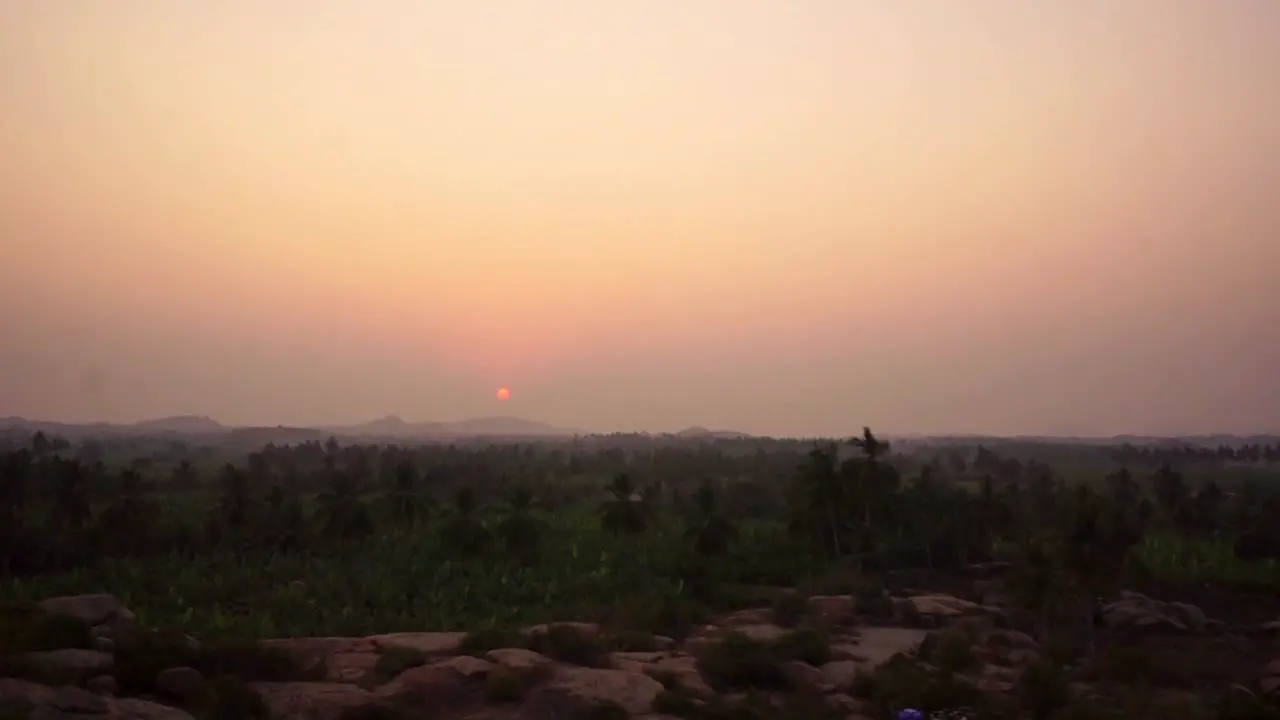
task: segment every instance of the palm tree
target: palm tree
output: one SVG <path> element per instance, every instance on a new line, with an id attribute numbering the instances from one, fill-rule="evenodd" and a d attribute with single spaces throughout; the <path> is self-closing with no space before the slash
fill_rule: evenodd
<path id="1" fill-rule="evenodd" d="M 518 485 L 511 490 L 507 499 L 505 515 L 496 528 L 496 534 L 502 541 L 509 556 L 518 558 L 525 563 L 535 558 L 541 542 L 543 526 L 539 518 L 533 514 L 534 500 L 532 491 L 526 486 Z"/>
<path id="2" fill-rule="evenodd" d="M 1166 512 L 1172 515 L 1188 500 L 1188 490 L 1181 474 L 1173 470 L 1169 463 L 1165 461 L 1151 478 L 1154 493 L 1158 502 Z"/>
<path id="3" fill-rule="evenodd" d="M 54 483 L 52 517 L 51 521 L 56 529 L 75 531 L 81 530 L 90 519 L 92 514 L 89 496 L 88 477 L 88 470 L 77 460 L 53 458 L 53 477 Z"/>
<path id="4" fill-rule="evenodd" d="M 477 515 L 477 505 L 473 489 L 468 486 L 462 486 L 456 492 L 450 515 L 441 529 L 442 537 L 445 544 L 464 555 L 473 555 L 484 549 L 491 540 L 489 529 Z"/>
<path id="5" fill-rule="evenodd" d="M 328 490 L 317 496 L 317 514 L 321 527 L 321 535 L 327 538 L 344 540 L 368 536 L 374 529 L 373 519 L 368 507 L 361 498 L 362 488 L 358 477 L 351 473 L 330 467 Z"/>
<path id="6" fill-rule="evenodd" d="M 128 554 L 134 554 L 151 547 L 151 531 L 158 517 L 156 506 L 146 497 L 149 487 L 137 470 L 129 468 L 121 471 L 117 479 L 117 491 L 114 500 L 103 512 L 99 520 L 100 539 L 112 550 Z"/>
<path id="7" fill-rule="evenodd" d="M 1036 613 L 1038 620 L 1038 633 L 1041 643 L 1048 639 L 1053 614 L 1061 608 L 1064 598 L 1065 578 L 1057 557 L 1046 540 L 1040 537 L 1024 539 L 1019 546 L 1017 559 L 1011 566 L 1007 582 L 1014 596 L 1023 606 Z"/>
<path id="8" fill-rule="evenodd" d="M 607 489 L 612 497 L 600 507 L 602 528 L 615 535 L 622 533 L 637 534 L 645 531 L 648 526 L 643 504 L 629 475 L 625 473 L 616 474 Z"/>
<path id="9" fill-rule="evenodd" d="M 427 508 L 423 496 L 419 491 L 419 475 L 415 466 L 410 461 L 404 461 L 397 465 L 392 476 L 391 488 L 384 498 L 388 516 L 395 523 L 412 526 L 425 517 Z"/>
<path id="10" fill-rule="evenodd" d="M 199 483 L 199 473 L 189 460 L 183 459 L 172 471 L 170 481 L 174 487 L 180 490 L 187 490 L 196 487 Z"/>
<path id="11" fill-rule="evenodd" d="M 854 496 L 863 517 L 864 534 L 870 534 L 875 526 L 874 522 L 886 504 L 888 497 L 896 491 L 901 481 L 896 469 L 881 459 L 889 451 L 889 443 L 879 440 L 868 427 L 864 427 L 862 436 L 851 439 L 850 443 L 862 453 L 862 457 L 848 462 L 842 466 L 842 473 L 857 487 Z"/>
<path id="12" fill-rule="evenodd" d="M 33 455 L 25 448 L 7 454 L 0 463 L 0 580 L 7 580 L 11 574 L 14 559 L 20 559 L 26 527 L 26 505 Z"/>
<path id="13" fill-rule="evenodd" d="M 302 548 L 305 525 L 300 497 L 280 485 L 274 485 L 268 493 L 267 498 L 268 521 L 264 526 L 268 544 L 286 554 Z"/>
<path id="14" fill-rule="evenodd" d="M 808 454 L 805 462 L 798 467 L 790 501 L 790 529 L 794 534 L 804 536 L 827 557 L 839 557 L 847 546 L 844 539 L 849 528 L 844 518 L 848 510 L 847 493 L 841 476 L 836 467 L 837 450 L 834 444 L 816 443 Z"/>
<path id="15" fill-rule="evenodd" d="M 716 492 L 710 481 L 706 480 L 696 493 L 694 505 L 685 532 L 686 539 L 691 542 L 696 553 L 703 557 L 720 557 L 727 554 L 731 544 L 737 537 L 737 529 L 718 512 Z"/>
<path id="16" fill-rule="evenodd" d="M 214 511 L 213 520 L 218 527 L 238 531 L 244 530 L 248 524 L 252 500 L 250 482 L 246 473 L 230 463 L 226 463 L 223 468 L 219 480 L 219 499 Z"/>

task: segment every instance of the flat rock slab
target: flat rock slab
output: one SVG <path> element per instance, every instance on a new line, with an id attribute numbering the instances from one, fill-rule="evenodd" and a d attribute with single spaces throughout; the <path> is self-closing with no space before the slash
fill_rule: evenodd
<path id="1" fill-rule="evenodd" d="M 106 593 L 99 593 L 51 598 L 39 602 L 39 607 L 49 614 L 73 617 L 93 626 L 102 624 L 117 617 L 124 608 L 116 596 Z"/>
<path id="2" fill-rule="evenodd" d="M 916 649 L 927 635 L 929 631 L 919 629 L 888 627 L 862 627 L 858 639 L 850 644 L 857 657 L 854 659 L 865 667 L 876 667 L 886 662 L 898 653 L 909 653 Z"/>
<path id="3" fill-rule="evenodd" d="M 348 711 L 378 704 L 378 699 L 373 693 L 350 684 L 342 683 L 303 682 L 297 683 L 276 683 L 256 682 L 249 686 L 261 694 L 273 718 L 310 718 L 316 720 L 338 720 Z"/>
<path id="4" fill-rule="evenodd" d="M 548 684 L 537 691 L 530 701 L 537 717 L 568 717 L 603 703 L 613 703 L 623 708 L 630 715 L 638 715 L 651 712 L 654 700 L 664 688 L 658 681 L 646 675 L 622 670 L 575 667 L 561 667 L 554 678 Z"/>
<path id="5" fill-rule="evenodd" d="M 420 652 L 429 657 L 435 657 L 457 653 L 466 633 L 456 632 L 407 632 L 373 636 L 366 639 L 372 642 L 376 649 L 383 650 L 394 648 L 414 650 Z"/>

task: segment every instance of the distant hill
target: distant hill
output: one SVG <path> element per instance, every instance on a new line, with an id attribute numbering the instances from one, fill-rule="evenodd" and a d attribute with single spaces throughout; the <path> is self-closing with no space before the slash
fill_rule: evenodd
<path id="1" fill-rule="evenodd" d="M 178 415 L 130 423 L 69 423 L 33 420 L 14 416 L 0 418 L 0 436 L 13 437 L 29 436 L 37 431 L 74 441 L 90 437 L 193 437 L 208 442 L 246 444 L 296 444 L 334 437 L 383 441 L 448 440 L 472 438 L 547 439 L 592 435 L 586 431 L 515 417 L 486 417 L 447 422 L 409 422 L 393 414 L 361 424 L 321 426 L 231 426 L 206 416 Z M 954 445 L 1026 443 L 1049 443 L 1063 445 L 1146 445 L 1239 446 L 1249 444 L 1272 445 L 1280 443 L 1278 434 L 1257 434 L 1245 435 L 1215 434 L 1175 436 L 1121 435 L 1106 437 L 1077 437 L 1038 435 L 1000 436 L 973 434 L 907 434 L 887 435 L 889 440 L 907 445 Z M 691 440 L 748 439 L 760 437 L 738 431 L 693 426 L 665 436 Z"/>
<path id="2" fill-rule="evenodd" d="M 738 431 L 726 430 L 712 430 L 699 426 L 694 426 L 677 432 L 673 434 L 674 436 L 687 439 L 745 439 L 753 437 L 752 435 Z"/>
<path id="3" fill-rule="evenodd" d="M 187 434 L 197 434 L 222 432 L 230 429 L 217 421 L 205 416 L 182 415 L 143 421 L 128 426 L 140 432 L 153 432 Z"/>
<path id="4" fill-rule="evenodd" d="M 224 425 L 213 419 L 201 416 L 173 416 L 127 424 L 99 423 L 77 424 L 31 420 L 19 417 L 0 418 L 0 433 L 8 435 L 40 432 L 73 440 L 94 436 L 107 437 L 188 436 L 239 442 L 252 439 L 265 444 L 269 442 L 294 444 L 328 437 L 401 440 L 453 439 L 483 437 L 538 438 L 567 437 L 585 433 L 580 430 L 558 427 L 547 423 L 512 417 L 475 418 L 452 422 L 429 422 L 411 423 L 393 415 L 361 424 L 312 427 L 248 427 Z"/>
<path id="5" fill-rule="evenodd" d="M 330 426 L 321 429 L 338 436 L 363 437 L 411 438 L 496 437 L 564 437 L 583 433 L 579 430 L 557 427 L 547 423 L 512 417 L 477 418 L 451 422 L 433 422 L 411 423 L 393 415 L 358 425 Z"/>

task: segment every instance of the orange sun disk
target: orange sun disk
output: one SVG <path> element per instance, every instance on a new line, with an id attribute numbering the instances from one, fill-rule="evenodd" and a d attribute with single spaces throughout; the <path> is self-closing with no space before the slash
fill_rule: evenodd
<path id="1" fill-rule="evenodd" d="M 496 392 L 497 399 L 502 400 L 506 400 L 510 398 L 511 393 L 508 387 L 500 387 Z"/>

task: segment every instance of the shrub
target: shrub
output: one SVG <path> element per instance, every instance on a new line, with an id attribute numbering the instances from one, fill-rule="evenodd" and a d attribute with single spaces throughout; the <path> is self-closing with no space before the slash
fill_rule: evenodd
<path id="1" fill-rule="evenodd" d="M 1042 656 L 1025 668 L 1019 680 L 1018 688 L 1021 705 L 1029 714 L 1033 720 L 1046 720 L 1061 708 L 1067 705 L 1071 698 L 1066 674 L 1062 667 L 1046 656 Z"/>
<path id="2" fill-rule="evenodd" d="M 811 630 L 800 630 L 789 634 L 773 642 L 756 641 L 740 633 L 729 633 L 718 642 L 705 648 L 698 658 L 699 670 L 710 685 L 717 690 L 754 688 L 780 690 L 791 689 L 791 684 L 781 666 L 790 660 L 799 660 L 814 665 L 824 664 L 829 657 L 829 640 L 826 634 Z"/>
<path id="3" fill-rule="evenodd" d="M 473 631 L 467 634 L 460 643 L 459 652 L 466 655 L 481 656 L 492 650 L 508 648 L 528 648 L 530 639 L 518 631 L 492 628 L 483 630 Z"/>
<path id="4" fill-rule="evenodd" d="M 896 709 L 912 707 L 928 712 L 965 707 L 983 710 L 988 702 L 981 692 L 971 685 L 949 672 L 930 669 L 909 657 L 899 654 L 870 673 L 858 673 L 853 684 L 853 694 L 865 700 L 874 714 L 885 715 Z"/>
<path id="5" fill-rule="evenodd" d="M 248 686 L 241 678 L 225 674 L 215 679 L 211 685 L 212 701 L 202 717 L 206 720 L 266 720 L 269 716 L 269 711 L 262 697 Z"/>
<path id="6" fill-rule="evenodd" d="M 769 645 L 754 640 L 740 633 L 728 633 L 721 641 L 708 646 L 700 653 L 697 661 L 698 669 L 711 687 L 719 691 L 753 688 L 770 689 L 787 689 L 789 684 L 777 655 Z"/>
<path id="7" fill-rule="evenodd" d="M 774 623 L 784 628 L 795 628 L 809 611 L 807 599 L 797 592 L 788 592 L 779 596 L 772 604 L 772 614 Z"/>
<path id="8" fill-rule="evenodd" d="M 656 696 L 652 708 L 654 713 L 687 718 L 695 716 L 698 710 L 698 706 L 691 697 L 681 692 L 669 689 L 665 689 Z"/>
<path id="9" fill-rule="evenodd" d="M 662 671 L 651 668 L 647 668 L 644 672 L 646 675 L 658 681 L 666 690 L 679 692 L 684 690 L 683 684 L 680 679 L 678 674 L 670 671 Z"/>
<path id="10" fill-rule="evenodd" d="M 511 669 L 504 667 L 498 667 L 491 671 L 486 679 L 486 696 L 491 702 L 500 703 L 511 703 L 518 702 L 524 694 L 524 682 L 522 677 Z"/>
<path id="11" fill-rule="evenodd" d="M 295 659 L 280 649 L 249 642 L 215 642 L 199 645 L 180 633 L 161 631 L 134 631 L 117 637 L 114 675 L 126 694 L 145 694 L 153 691 L 156 678 L 160 672 L 169 668 L 187 666 L 198 670 L 206 677 L 233 676 L 245 681 L 291 682 L 323 679 L 325 672 L 323 664 L 309 668 L 299 665 Z"/>
<path id="12" fill-rule="evenodd" d="M 938 634 L 938 642 L 931 661 L 944 671 L 955 673 L 961 673 L 981 667 L 982 663 L 974 652 L 969 635 L 959 628 L 950 628 Z"/>
<path id="13" fill-rule="evenodd" d="M 808 664 L 818 666 L 825 664 L 830 658 L 830 640 L 828 634 L 815 630 L 805 629 L 790 633 L 776 641 L 773 645 L 774 652 L 780 661 L 793 660 L 799 660 Z"/>
<path id="14" fill-rule="evenodd" d="M 51 615 L 34 605 L 12 605 L 0 608 L 0 655 L 14 653 L 72 648 L 91 648 L 93 641 L 92 628 L 82 620 L 64 615 Z"/>
<path id="15" fill-rule="evenodd" d="M 428 657 L 422 652 L 413 648 L 392 646 L 384 649 L 381 653 L 375 665 L 374 672 L 379 676 L 386 679 L 392 679 L 409 669 L 424 665 Z"/>
<path id="16" fill-rule="evenodd" d="M 622 630 L 610 634 L 604 643 L 614 651 L 623 652 L 651 652 L 657 650 L 657 642 L 654 635 L 647 632 L 635 630 Z"/>
<path id="17" fill-rule="evenodd" d="M 879 592 L 869 593 L 859 595 L 854 598 L 854 612 L 859 615 L 866 616 L 878 620 L 888 620 L 894 616 L 894 605 L 893 600 Z"/>
<path id="18" fill-rule="evenodd" d="M 530 648 L 559 662 L 590 667 L 603 667 L 607 665 L 607 657 L 596 638 L 572 625 L 552 625 L 547 630 L 534 633 L 530 639 Z"/>

